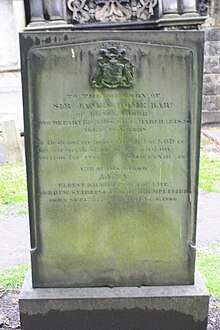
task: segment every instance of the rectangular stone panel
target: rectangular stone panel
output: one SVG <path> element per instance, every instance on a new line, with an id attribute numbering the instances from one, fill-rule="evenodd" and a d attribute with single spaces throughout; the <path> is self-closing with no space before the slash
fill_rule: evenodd
<path id="1" fill-rule="evenodd" d="M 194 284 L 196 206 L 200 116 L 203 33 L 198 32 L 186 33 L 114 32 L 60 33 L 22 34 L 21 38 L 27 155 L 32 253 L 33 287 L 69 287 Z"/>

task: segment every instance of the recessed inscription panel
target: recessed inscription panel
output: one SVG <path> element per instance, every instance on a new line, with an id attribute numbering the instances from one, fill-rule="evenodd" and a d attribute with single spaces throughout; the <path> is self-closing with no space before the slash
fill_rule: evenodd
<path id="1" fill-rule="evenodd" d="M 190 136 L 193 81 L 192 73 L 193 53 L 190 48 L 172 47 L 120 41 L 99 42 L 33 49 L 29 55 L 29 79 L 31 114 L 31 138 L 35 179 L 33 193 L 35 202 L 36 232 L 36 248 L 32 254 L 34 270 L 34 286 L 91 286 L 188 284 L 193 282 L 194 253 L 191 249 L 191 237 L 189 232 L 191 211 L 190 197 L 191 165 L 191 140 Z"/>

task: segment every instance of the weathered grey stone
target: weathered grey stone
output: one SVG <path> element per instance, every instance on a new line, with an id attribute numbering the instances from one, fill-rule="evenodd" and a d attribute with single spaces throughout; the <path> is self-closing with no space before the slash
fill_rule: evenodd
<path id="1" fill-rule="evenodd" d="M 202 114 L 202 122 L 204 125 L 207 124 L 220 123 L 220 111 L 218 110 L 208 111 L 210 110 L 204 110 Z"/>
<path id="2" fill-rule="evenodd" d="M 130 0 L 124 1 L 107 0 L 103 1 L 98 1 L 88 0 L 84 1 L 80 0 L 77 1 L 73 0 L 26 0 L 27 9 L 27 17 L 29 20 L 29 7 L 32 14 L 32 22 L 29 26 L 29 30 L 40 21 L 39 29 L 52 29 L 51 23 L 66 17 L 65 13 L 67 12 L 68 21 L 75 28 L 87 28 L 87 29 L 100 27 L 103 25 L 112 28 L 113 23 L 116 27 L 120 29 L 125 27 L 129 29 L 133 26 L 133 29 L 139 28 L 148 29 L 153 27 L 158 30 L 164 27 L 184 26 L 185 27 L 200 26 L 206 19 L 205 15 L 207 11 L 202 3 L 203 0 L 156 0 L 148 0 L 148 2 L 140 0 L 135 1 Z M 200 7 L 200 2 L 203 9 L 201 15 L 198 7 Z M 59 22 L 57 22 L 57 29 L 59 29 Z M 46 26 L 42 18 L 46 20 Z"/>
<path id="3" fill-rule="evenodd" d="M 213 84 L 209 83 L 210 84 L 204 83 L 203 86 L 203 91 L 204 95 L 216 95 L 214 96 L 218 95 L 219 91 L 219 86 L 217 84 Z"/>
<path id="4" fill-rule="evenodd" d="M 203 82 L 207 84 L 210 84 L 219 86 L 220 84 L 220 75 L 216 74 L 204 74 L 203 78 Z"/>
<path id="5" fill-rule="evenodd" d="M 219 94 L 216 98 L 216 109 L 218 109 L 219 111 L 220 107 L 220 96 Z"/>
<path id="6" fill-rule="evenodd" d="M 196 4 L 197 6 L 196 1 L 197 0 L 184 0 L 182 1 L 183 13 L 184 15 L 189 14 L 187 15 L 192 14 L 196 15 L 194 14 L 197 13 Z"/>
<path id="7" fill-rule="evenodd" d="M 219 110 L 219 108 L 217 104 L 217 98 L 216 96 L 204 95 L 203 98 L 203 109 L 206 110 L 211 111 L 215 110 Z"/>
<path id="8" fill-rule="evenodd" d="M 204 75 L 203 92 L 203 97 L 204 101 L 203 104 L 203 109 L 205 109 L 204 107 L 207 106 L 204 102 L 206 102 L 205 99 L 206 96 L 209 96 L 213 95 L 213 103 L 217 102 L 216 101 L 216 96 L 219 96 L 220 94 L 220 75 L 214 74 L 206 74 Z"/>
<path id="9" fill-rule="evenodd" d="M 177 0 L 169 1 L 171 0 L 163 0 L 163 14 L 166 15 L 178 14 L 178 5 Z"/>
<path id="10" fill-rule="evenodd" d="M 205 51 L 205 55 L 208 56 L 216 56 L 220 55 L 220 41 L 217 41 L 213 42 L 207 41 L 206 44 Z"/>
<path id="11" fill-rule="evenodd" d="M 204 61 L 204 68 L 205 74 L 210 73 L 220 73 L 220 71 L 219 58 L 216 56 L 205 56 Z"/>
<path id="12" fill-rule="evenodd" d="M 200 122 L 203 33 L 197 32 L 128 32 L 55 33 L 22 34 L 22 50 L 28 173 L 29 182 L 33 277 L 34 287 L 123 286 L 144 285 L 193 284 L 194 279 L 196 214 L 199 128 Z"/>
<path id="13" fill-rule="evenodd" d="M 206 31 L 206 35 L 205 52 L 206 56 L 204 58 L 204 84 L 203 89 L 204 93 L 203 102 L 203 110 L 207 113 L 204 113 L 203 118 L 203 123 L 205 119 L 205 121 L 209 122 L 209 117 L 207 111 L 213 112 L 210 114 L 210 122 L 213 122 L 214 119 L 217 119 L 218 116 L 214 115 L 213 111 L 219 110 L 218 102 L 216 96 L 220 96 L 220 89 L 219 85 L 220 75 L 220 60 L 218 56 L 219 52 L 220 28 L 211 28 Z M 209 97 L 206 96 L 209 95 Z"/>
<path id="14" fill-rule="evenodd" d="M 186 286 L 155 287 L 105 288 L 59 289 L 32 289 L 30 276 L 28 276 L 25 281 L 24 285 L 21 292 L 19 301 L 21 317 L 21 326 L 22 330 L 36 330 L 61 329 L 70 330 L 99 329 L 117 330 L 122 329 L 131 330 L 135 329 L 144 330 L 169 330 L 173 329 L 178 330 L 205 330 L 207 325 L 208 304 L 209 298 L 207 291 L 199 276 L 197 276 L 196 285 Z"/>
<path id="15" fill-rule="evenodd" d="M 206 30 L 205 33 L 205 37 L 206 41 L 219 41 L 220 39 L 220 29 L 218 28 L 210 28 Z"/>

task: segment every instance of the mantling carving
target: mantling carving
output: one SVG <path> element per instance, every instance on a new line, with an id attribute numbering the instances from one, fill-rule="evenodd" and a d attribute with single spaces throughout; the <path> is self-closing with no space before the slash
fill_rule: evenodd
<path id="1" fill-rule="evenodd" d="M 92 83 L 93 87 L 99 88 L 106 87 L 110 88 L 125 87 L 130 87 L 133 85 L 134 71 L 134 66 L 131 62 L 129 58 L 126 57 L 126 49 L 118 49 L 114 47 L 110 47 L 106 49 L 101 49 L 99 53 L 100 56 L 98 58 L 97 69 L 93 78 Z"/>
<path id="2" fill-rule="evenodd" d="M 200 0 L 199 5 L 199 14 L 202 15 L 207 15 L 207 11 L 208 12 L 211 1 L 212 0 Z"/>
<path id="3" fill-rule="evenodd" d="M 132 16 L 132 11 L 128 3 L 130 2 L 127 0 L 110 0 L 106 2 L 105 0 L 97 0 L 96 2 L 97 4 L 95 16 L 96 20 L 102 22 L 108 22 L 123 21 L 130 20 Z"/>
<path id="4" fill-rule="evenodd" d="M 146 0 L 140 0 L 138 5 L 137 8 L 137 18 L 140 19 L 145 20 L 150 19 L 150 17 L 154 15 L 154 8 L 157 4 L 157 0 L 150 0 L 144 1 Z"/>
<path id="5" fill-rule="evenodd" d="M 104 26 L 107 27 L 117 26 L 117 28 L 134 28 L 153 29 L 151 28 L 160 29 L 172 26 L 178 28 L 183 25 L 185 30 L 189 26 L 190 30 L 194 26 L 198 26 L 205 22 L 206 16 L 209 12 L 210 8 L 211 0 L 25 0 L 27 20 L 28 25 L 26 30 L 69 29 L 73 27 L 77 29 L 91 29 Z"/>
<path id="6" fill-rule="evenodd" d="M 74 22 L 81 23 L 85 23 L 90 21 L 105 22 L 125 22 L 131 20 L 146 20 L 151 18 L 154 14 L 154 9 L 158 3 L 158 0 L 67 0 L 67 4 L 68 8 L 72 11 L 72 18 Z"/>
<path id="7" fill-rule="evenodd" d="M 68 8 L 73 12 L 72 16 L 73 20 L 78 22 L 80 23 L 84 23 L 89 21 L 90 19 L 89 9 L 86 3 L 87 3 L 87 0 L 68 0 L 67 3 Z"/>

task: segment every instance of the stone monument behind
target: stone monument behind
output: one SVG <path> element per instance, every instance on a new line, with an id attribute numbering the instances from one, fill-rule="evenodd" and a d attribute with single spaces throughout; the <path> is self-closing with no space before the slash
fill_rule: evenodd
<path id="1" fill-rule="evenodd" d="M 92 31 L 58 31 L 27 31 L 21 35 L 21 45 L 26 145 L 30 215 L 32 271 L 32 280 L 27 276 L 20 298 L 20 308 L 22 329 L 38 329 L 61 328 L 65 323 L 65 329 L 206 329 L 208 300 L 208 293 L 197 275 L 195 281 L 195 239 L 201 105 L 203 46 L 203 33 L 195 31 Z M 129 10 L 122 3 L 120 9 Z"/>

